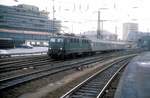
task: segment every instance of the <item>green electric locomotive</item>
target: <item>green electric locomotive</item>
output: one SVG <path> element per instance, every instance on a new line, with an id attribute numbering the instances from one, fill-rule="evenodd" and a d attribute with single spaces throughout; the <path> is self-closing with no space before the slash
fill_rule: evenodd
<path id="1" fill-rule="evenodd" d="M 67 57 L 85 54 L 88 54 L 91 50 L 90 40 L 86 39 L 86 38 L 71 36 L 53 36 L 55 37 L 50 37 L 49 43 L 48 54 L 51 58 L 62 58 L 62 59 Z"/>

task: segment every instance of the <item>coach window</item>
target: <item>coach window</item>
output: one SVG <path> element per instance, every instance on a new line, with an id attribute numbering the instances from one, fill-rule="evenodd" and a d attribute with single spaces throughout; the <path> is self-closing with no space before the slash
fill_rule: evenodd
<path id="1" fill-rule="evenodd" d="M 78 44 L 79 43 L 79 39 L 77 39 Z"/>
<path id="2" fill-rule="evenodd" d="M 74 40 L 74 43 L 76 43 L 76 37 Z"/>
<path id="3" fill-rule="evenodd" d="M 86 40 L 86 43 L 88 43 L 88 40 Z"/>
<path id="4" fill-rule="evenodd" d="M 79 42 L 77 38 L 76 40 L 77 44 Z"/>
<path id="5" fill-rule="evenodd" d="M 76 43 L 76 39 L 74 37 L 74 43 Z"/>
<path id="6" fill-rule="evenodd" d="M 75 41 L 74 37 L 72 40 L 73 44 Z"/>
<path id="7" fill-rule="evenodd" d="M 89 40 L 87 40 L 87 43 L 89 43 Z"/>
<path id="8" fill-rule="evenodd" d="M 74 38 L 74 43 L 76 43 L 76 38 Z"/>
<path id="9" fill-rule="evenodd" d="M 71 37 L 70 42 L 73 43 L 73 39 Z"/>
<path id="10" fill-rule="evenodd" d="M 65 39 L 67 44 L 68 43 L 71 41 L 67 38 Z"/>
<path id="11" fill-rule="evenodd" d="M 77 39 L 75 37 L 74 42 L 75 43 L 77 43 Z"/>
<path id="12" fill-rule="evenodd" d="M 84 43 L 84 40 L 82 40 L 82 43 Z"/>
<path id="13" fill-rule="evenodd" d="M 85 43 L 85 40 L 83 40 L 83 43 Z"/>

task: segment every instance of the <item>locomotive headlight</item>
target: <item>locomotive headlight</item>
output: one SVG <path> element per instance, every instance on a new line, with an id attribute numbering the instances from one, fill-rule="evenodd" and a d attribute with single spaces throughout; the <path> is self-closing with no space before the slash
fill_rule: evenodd
<path id="1" fill-rule="evenodd" d="M 62 48 L 59 49 L 62 50 Z"/>

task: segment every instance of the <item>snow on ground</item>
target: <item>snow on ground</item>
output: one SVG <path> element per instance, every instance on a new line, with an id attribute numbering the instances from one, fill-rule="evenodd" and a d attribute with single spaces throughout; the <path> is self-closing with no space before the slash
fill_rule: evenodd
<path id="1" fill-rule="evenodd" d="M 0 49 L 0 55 L 5 55 L 3 56 L 7 55 L 11 55 L 11 57 L 14 56 L 23 56 L 36 55 L 46 54 L 48 50 L 48 47 L 35 47 L 31 48 L 21 48 L 7 49 Z"/>
<path id="2" fill-rule="evenodd" d="M 41 52 L 47 52 L 48 51 L 48 47 L 32 47 L 34 48 L 29 49 L 31 48 L 21 48 L 9 49 L 6 51 L 10 54 L 21 53 L 28 53 Z"/>

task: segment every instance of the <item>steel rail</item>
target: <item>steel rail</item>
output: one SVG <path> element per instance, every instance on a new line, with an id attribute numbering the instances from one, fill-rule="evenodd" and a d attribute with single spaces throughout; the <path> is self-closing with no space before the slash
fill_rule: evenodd
<path id="1" fill-rule="evenodd" d="M 52 59 L 50 61 L 48 57 L 47 58 L 36 58 L 34 59 L 32 58 L 28 60 L 29 59 L 25 60 L 17 61 L 16 63 L 12 62 L 11 61 L 9 65 L 9 63 L 7 64 L 8 63 L 1 64 L 0 62 L 0 73 L 8 72 L 9 71 L 13 71 L 25 68 L 33 68 L 34 66 L 34 68 L 39 66 L 43 65 L 43 66 L 49 63 L 50 62 L 55 61 L 52 63 L 57 62 L 64 61 L 62 60 L 56 61 Z M 109 54 L 104 55 L 106 56 Z M 5 64 L 7 65 L 4 65 Z"/>
<path id="2" fill-rule="evenodd" d="M 85 66 L 85 65 L 97 62 L 101 62 L 105 59 L 103 58 L 95 57 L 97 58 L 93 58 L 84 60 L 78 62 L 74 62 L 70 64 L 66 64 L 62 65 L 59 64 L 54 66 L 54 65 L 50 68 L 38 71 L 32 72 L 33 73 L 28 73 L 26 74 L 13 77 L 0 80 L 0 90 L 6 89 L 7 88 L 12 87 L 19 84 L 33 80 L 43 77 L 50 75 L 55 74 L 59 72 L 65 71 L 71 69 L 76 68 L 80 66 Z"/>
<path id="3" fill-rule="evenodd" d="M 34 68 L 40 66 L 42 66 L 44 63 L 44 65 L 49 64 L 56 62 L 60 62 L 61 61 L 57 61 L 50 59 L 52 60 L 48 60 L 48 58 L 44 58 L 46 59 L 37 59 L 26 61 L 16 63 L 18 64 L 14 63 L 16 64 L 11 64 L 4 66 L 0 66 L 0 73 L 2 73 L 10 71 L 15 71 L 20 69 L 34 67 Z"/>
<path id="4" fill-rule="evenodd" d="M 127 63 L 120 67 L 116 72 L 110 79 L 101 91 L 97 97 L 97 98 L 101 98 L 105 92 L 105 91 L 109 86 L 114 79 L 117 75 L 128 63 L 127 61 Z"/>
<path id="5" fill-rule="evenodd" d="M 10 61 L 7 61 L 7 60 L 0 63 L 0 67 L 1 66 L 9 64 L 12 64 L 21 62 L 28 61 L 35 59 L 41 59 L 46 57 L 49 58 L 45 55 L 43 56 L 39 56 L 35 57 L 31 56 L 27 58 L 18 58 L 10 59 Z"/>
<path id="6" fill-rule="evenodd" d="M 62 96 L 59 98 L 97 98 L 98 95 L 102 95 L 98 93 L 101 92 L 102 88 L 106 87 L 105 86 L 105 83 L 102 83 L 107 81 L 106 80 L 108 79 L 106 79 L 107 77 L 105 76 L 109 76 L 111 72 L 111 74 L 112 74 L 111 70 L 112 72 L 111 68 L 114 68 L 115 64 L 117 67 L 117 63 L 119 66 L 119 63 L 122 63 L 122 60 L 118 60 L 120 61 L 112 62 L 114 63 L 110 64 L 101 70 L 97 72 L 82 82 L 78 85 L 76 86 L 72 89 Z M 106 72 L 108 71 L 110 72 L 106 74 L 105 72 Z M 104 82 L 101 82 L 99 81 L 103 81 Z"/>

